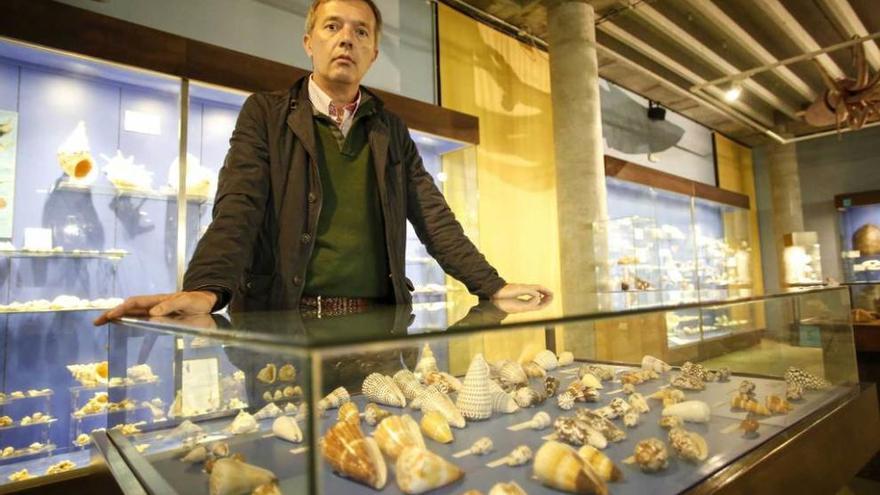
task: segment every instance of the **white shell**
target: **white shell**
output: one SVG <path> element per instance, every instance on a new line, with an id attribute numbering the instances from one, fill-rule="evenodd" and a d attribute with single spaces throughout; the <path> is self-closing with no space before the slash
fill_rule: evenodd
<path id="1" fill-rule="evenodd" d="M 415 368 L 415 375 L 421 379 L 429 372 L 438 370 L 436 359 L 429 345 L 426 342 L 422 350 L 422 354 Z"/>
<path id="2" fill-rule="evenodd" d="M 542 411 L 535 414 L 530 422 L 530 428 L 534 430 L 541 430 L 549 426 L 551 422 L 551 418 L 548 413 Z"/>
<path id="3" fill-rule="evenodd" d="M 703 401 L 692 400 L 682 402 L 665 407 L 662 411 L 662 416 L 677 416 L 685 421 L 690 422 L 705 423 L 709 421 L 711 413 L 709 405 Z"/>
<path id="4" fill-rule="evenodd" d="M 408 370 L 404 369 L 397 372 L 393 377 L 393 381 L 403 393 L 406 400 L 411 401 L 420 395 L 424 388 L 414 374 Z"/>
<path id="5" fill-rule="evenodd" d="M 600 380 L 591 373 L 586 373 L 580 379 L 582 384 L 587 387 L 595 389 L 602 389 L 603 387 Z"/>
<path id="6" fill-rule="evenodd" d="M 463 387 L 457 398 L 456 404 L 462 415 L 468 419 L 480 420 L 489 418 L 492 413 L 492 396 L 490 388 L 489 366 L 481 354 L 477 354 L 471 362 L 463 383 Z"/>
<path id="7" fill-rule="evenodd" d="M 575 400 L 573 396 L 567 392 L 563 392 L 557 396 L 557 402 L 559 407 L 564 410 L 569 410 L 573 408 Z"/>
<path id="8" fill-rule="evenodd" d="M 499 368 L 498 372 L 501 379 L 505 384 L 516 385 L 524 384 L 528 383 L 528 378 L 522 366 L 518 362 L 510 361 L 505 361 Z"/>
<path id="9" fill-rule="evenodd" d="M 642 394 L 634 392 L 628 397 L 628 402 L 631 407 L 635 409 L 640 413 L 646 413 L 650 411 L 650 408 L 646 400 Z"/>
<path id="10" fill-rule="evenodd" d="M 464 474 L 462 470 L 439 456 L 427 450 L 414 447 L 406 447 L 396 461 L 396 478 L 398 486 L 404 494 L 421 494 L 452 483 L 461 478 Z"/>
<path id="11" fill-rule="evenodd" d="M 671 370 L 671 366 L 663 361 L 653 356 L 649 355 L 645 355 L 642 360 L 641 365 L 642 369 L 648 370 L 652 370 L 657 373 L 664 373 Z"/>
<path id="12" fill-rule="evenodd" d="M 556 355 L 551 351 L 545 349 L 537 354 L 532 360 L 545 370 L 550 371 L 558 367 L 558 361 Z"/>
<path id="13" fill-rule="evenodd" d="M 322 412 L 327 409 L 335 408 L 342 404 L 350 401 L 350 396 L 347 390 L 343 387 L 338 387 L 318 402 L 318 409 Z"/>
<path id="14" fill-rule="evenodd" d="M 272 425 L 272 431 L 275 436 L 281 439 L 294 443 L 300 443 L 303 439 L 303 434 L 296 420 L 288 416 L 281 416 L 276 418 Z"/>
<path id="15" fill-rule="evenodd" d="M 274 418 L 284 413 L 275 403 L 271 402 L 265 406 L 252 416 L 258 420 L 269 418 Z"/>
<path id="16" fill-rule="evenodd" d="M 638 409 L 632 408 L 625 413 L 623 417 L 623 422 L 625 426 L 630 427 L 635 427 L 639 422 L 640 417 L 640 413 Z"/>
<path id="17" fill-rule="evenodd" d="M 403 393 L 391 377 L 377 373 L 372 373 L 365 378 L 362 387 L 362 392 L 371 401 L 382 404 L 395 407 L 404 407 L 406 404 L 406 398 Z"/>
<path id="18" fill-rule="evenodd" d="M 434 386 L 429 386 L 417 400 L 423 413 L 434 411 L 440 412 L 451 426 L 458 428 L 464 428 L 466 424 L 465 418 L 449 397 Z"/>
<path id="19" fill-rule="evenodd" d="M 490 380 L 490 386 L 492 397 L 492 407 L 493 411 L 507 414 L 515 412 L 520 409 L 519 408 L 512 395 L 506 392 L 494 381 Z"/>
<path id="20" fill-rule="evenodd" d="M 269 362 L 265 367 L 260 370 L 257 375 L 257 379 L 262 382 L 266 384 L 271 384 L 275 382 L 277 377 L 277 372 L 275 364 Z"/>
<path id="21" fill-rule="evenodd" d="M 229 458 L 225 458 L 215 461 L 209 480 L 209 495 L 235 495 L 245 493 L 252 493 L 256 488 L 278 482 L 275 476 L 271 471 Z"/>
<path id="22" fill-rule="evenodd" d="M 230 425 L 224 430 L 235 435 L 249 433 L 258 430 L 258 424 L 255 418 L 244 410 L 241 410 Z"/>
<path id="23" fill-rule="evenodd" d="M 572 352 L 568 351 L 564 351 L 558 355 L 558 366 L 562 367 L 563 366 L 568 366 L 574 362 L 574 357 Z"/>

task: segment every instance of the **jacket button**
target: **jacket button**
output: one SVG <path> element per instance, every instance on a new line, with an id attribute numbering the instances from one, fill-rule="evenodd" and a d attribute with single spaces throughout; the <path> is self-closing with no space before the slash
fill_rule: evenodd
<path id="1" fill-rule="evenodd" d="M 317 198 L 315 193 L 309 193 L 308 196 L 308 201 L 309 203 L 313 203 L 315 202 Z"/>
<path id="2" fill-rule="evenodd" d="M 308 233 L 303 233 L 301 237 L 301 242 L 304 244 L 308 244 L 311 240 L 311 235 Z"/>
<path id="3" fill-rule="evenodd" d="M 299 276 L 295 276 L 293 280 L 294 285 L 296 286 L 300 286 L 302 283 L 302 278 Z"/>

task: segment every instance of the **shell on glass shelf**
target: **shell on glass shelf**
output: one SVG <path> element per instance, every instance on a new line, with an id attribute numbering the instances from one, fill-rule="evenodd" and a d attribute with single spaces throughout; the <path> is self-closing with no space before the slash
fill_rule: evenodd
<path id="1" fill-rule="evenodd" d="M 640 413 L 646 413 L 650 411 L 650 408 L 647 401 L 642 394 L 635 392 L 628 396 L 627 400 L 630 406 L 635 409 Z"/>
<path id="2" fill-rule="evenodd" d="M 415 376 L 423 378 L 430 372 L 438 370 L 436 359 L 428 343 L 424 343 L 421 356 L 415 368 Z"/>
<path id="3" fill-rule="evenodd" d="M 681 417 L 675 416 L 662 416 L 659 420 L 659 426 L 664 429 L 670 429 L 682 426 L 684 422 Z"/>
<path id="4" fill-rule="evenodd" d="M 678 374 L 673 377 L 670 382 L 670 385 L 679 389 L 696 391 L 699 390 L 703 390 L 705 387 L 703 380 L 693 375 Z"/>
<path id="5" fill-rule="evenodd" d="M 206 460 L 208 456 L 208 452 L 207 448 L 203 445 L 198 445 L 192 449 L 185 455 L 181 459 L 182 462 L 193 463 L 202 462 Z"/>
<path id="6" fill-rule="evenodd" d="M 608 440 L 603 434 L 583 421 L 572 417 L 559 417 L 554 422 L 553 426 L 558 439 L 574 445 L 583 445 L 588 444 L 600 449 L 606 448 Z"/>
<path id="7" fill-rule="evenodd" d="M 545 349 L 537 354 L 532 361 L 538 364 L 542 368 L 546 371 L 552 371 L 558 367 L 558 360 L 555 354 L 551 351 Z"/>
<path id="8" fill-rule="evenodd" d="M 673 388 L 665 388 L 657 391 L 648 396 L 649 399 L 654 399 L 662 401 L 663 405 L 666 407 L 676 404 L 683 401 L 685 397 L 683 391 Z"/>
<path id="9" fill-rule="evenodd" d="M 489 366 L 481 354 L 476 354 L 471 362 L 463 382 L 463 387 L 457 398 L 456 405 L 463 416 L 468 419 L 479 420 L 490 418 L 492 412 L 492 397 L 490 386 Z"/>
<path id="10" fill-rule="evenodd" d="M 533 465 L 535 477 L 544 485 L 569 493 L 607 495 L 607 484 L 592 467 L 581 458 L 573 448 L 559 442 L 548 441 L 539 448 L 535 456 Z"/>
<path id="11" fill-rule="evenodd" d="M 348 402 L 341 405 L 338 411 L 337 416 L 337 421 L 347 421 L 360 422 L 360 414 L 359 410 L 357 406 L 354 402 Z"/>
<path id="12" fill-rule="evenodd" d="M 492 486 L 487 495 L 528 495 L 524 489 L 514 481 L 508 482 L 500 482 Z M 461 495 L 469 495 L 467 492 Z"/>
<path id="13" fill-rule="evenodd" d="M 344 421 L 334 424 L 322 438 L 320 442 L 320 450 L 322 458 L 339 474 L 376 489 L 380 490 L 385 486 L 387 478 L 387 468 L 384 459 L 375 439 L 364 436 L 358 424 Z"/>
<path id="14" fill-rule="evenodd" d="M 640 412 L 636 409 L 632 408 L 626 412 L 623 416 L 623 421 L 624 425 L 631 428 L 637 426 L 639 422 L 640 416 Z"/>
<path id="15" fill-rule="evenodd" d="M 709 382 L 725 382 L 729 380 L 731 373 L 730 369 L 723 366 L 722 368 L 710 370 L 707 370 L 705 380 Z"/>
<path id="16" fill-rule="evenodd" d="M 499 376 L 503 383 L 508 385 L 515 386 L 528 383 L 528 376 L 520 363 L 513 361 L 505 361 L 498 369 Z"/>
<path id="17" fill-rule="evenodd" d="M 498 384 L 491 380 L 490 381 L 490 387 L 492 395 L 492 407 L 493 411 L 508 414 L 520 410 L 512 395 L 504 391 Z"/>
<path id="18" fill-rule="evenodd" d="M 590 373 L 600 380 L 605 381 L 613 380 L 614 376 L 614 369 L 608 366 L 592 364 L 581 366 L 578 370 L 578 377 L 581 378 L 585 374 Z"/>
<path id="19" fill-rule="evenodd" d="M 454 437 L 449 425 L 443 415 L 436 411 L 430 411 L 423 414 L 420 424 L 422 432 L 431 439 L 440 443 L 449 443 L 453 441 Z"/>
<path id="20" fill-rule="evenodd" d="M 419 494 L 451 484 L 463 477 L 464 473 L 461 469 L 437 455 L 423 448 L 407 447 L 396 460 L 396 475 L 397 485 L 404 494 Z"/>
<path id="21" fill-rule="evenodd" d="M 461 381 L 448 373 L 436 371 L 431 371 L 424 376 L 423 380 L 427 386 L 434 385 L 444 393 L 448 393 L 460 391 L 462 387 Z"/>
<path id="22" fill-rule="evenodd" d="M 708 446 L 706 440 L 700 435 L 694 432 L 687 431 L 682 428 L 672 428 L 668 434 L 668 438 L 670 446 L 677 455 L 683 459 L 695 463 L 704 461 L 708 456 Z"/>
<path id="23" fill-rule="evenodd" d="M 549 426 L 551 422 L 551 418 L 549 414 L 543 411 L 539 411 L 541 412 L 536 413 L 533 417 L 529 422 L 529 428 L 536 430 L 542 430 L 548 426 Z"/>
<path id="24" fill-rule="evenodd" d="M 517 405 L 523 408 L 527 408 L 543 402 L 546 398 L 544 395 L 530 387 L 521 387 L 514 392 L 513 397 Z"/>
<path id="25" fill-rule="evenodd" d="M 641 369 L 648 369 L 652 370 L 657 373 L 664 373 L 672 369 L 670 365 L 656 357 L 649 355 L 645 355 L 641 362 Z"/>
<path id="26" fill-rule="evenodd" d="M 876 254 L 880 254 L 880 227 L 870 223 L 866 223 L 859 227 L 852 235 L 852 244 L 855 250 L 859 251 L 860 256 L 872 256 Z"/>
<path id="27" fill-rule="evenodd" d="M 599 476 L 605 481 L 619 481 L 622 477 L 622 471 L 614 464 L 612 460 L 595 447 L 591 445 L 584 445 L 578 449 L 577 454 L 583 461 L 590 465 Z"/>
<path id="28" fill-rule="evenodd" d="M 423 393 L 417 400 L 423 413 L 431 411 L 436 411 L 442 414 L 450 425 L 457 428 L 464 428 L 466 424 L 465 418 L 461 412 L 446 394 L 442 392 L 435 386 L 428 386 Z"/>
<path id="29" fill-rule="evenodd" d="M 575 417 L 600 433 L 609 441 L 614 442 L 619 442 L 626 439 L 626 432 L 618 427 L 610 420 L 601 416 L 594 411 L 584 408 L 576 411 Z"/>
<path id="30" fill-rule="evenodd" d="M 520 466 L 529 462 L 533 457 L 533 451 L 526 445 L 522 445 L 515 447 L 507 457 L 507 466 Z"/>
<path id="31" fill-rule="evenodd" d="M 366 423 L 371 426 L 375 426 L 384 419 L 390 416 L 391 413 L 381 408 L 375 403 L 368 403 L 365 409 L 364 416 Z"/>
<path id="32" fill-rule="evenodd" d="M 749 396 L 742 394 L 735 394 L 731 399 L 731 410 L 744 410 L 748 412 L 760 415 L 767 416 L 771 415 L 771 411 L 764 405 L 758 402 Z"/>
<path id="33" fill-rule="evenodd" d="M 350 396 L 347 390 L 343 387 L 338 387 L 331 392 L 319 401 L 318 408 L 322 414 L 324 410 L 330 409 L 338 407 L 342 404 L 350 401 Z"/>
<path id="34" fill-rule="evenodd" d="M 373 435 L 383 453 L 394 461 L 398 457 L 405 447 L 412 447 L 425 448 L 425 443 L 422 435 L 419 426 L 411 416 L 407 415 L 400 416 L 391 416 L 380 422 Z"/>
<path id="35" fill-rule="evenodd" d="M 256 418 L 242 409 L 234 419 L 231 424 L 226 427 L 225 431 L 236 435 L 249 433 L 255 431 L 259 428 Z"/>
<path id="36" fill-rule="evenodd" d="M 704 366 L 700 364 L 687 361 L 681 366 L 680 371 L 682 375 L 697 377 L 700 381 L 705 381 L 707 377 L 708 372 Z"/>
<path id="37" fill-rule="evenodd" d="M 281 366 L 278 370 L 278 380 L 286 382 L 292 382 L 295 380 L 297 372 L 293 364 L 288 363 Z"/>
<path id="38" fill-rule="evenodd" d="M 560 383 L 559 379 L 553 376 L 548 376 L 544 380 L 544 393 L 547 398 L 554 397 L 558 391 L 560 387 Z"/>
<path id="39" fill-rule="evenodd" d="M 777 395 L 768 395 L 765 400 L 765 404 L 767 408 L 773 413 L 780 414 L 786 414 L 794 408 L 788 401 L 781 397 Z"/>
<path id="40" fill-rule="evenodd" d="M 404 407 L 406 404 L 406 398 L 403 393 L 391 377 L 377 373 L 372 373 L 364 379 L 362 386 L 362 393 L 370 400 L 377 403 L 395 407 Z"/>
<path id="41" fill-rule="evenodd" d="M 277 483 L 277 479 L 271 471 L 230 458 L 225 458 L 214 461 L 209 480 L 209 491 L 211 495 L 237 495 L 243 493 L 251 493 L 260 486 L 273 484 Z"/>
<path id="42" fill-rule="evenodd" d="M 634 455 L 624 460 L 627 464 L 637 463 L 642 471 L 647 472 L 656 472 L 666 468 L 668 465 L 668 452 L 663 442 L 656 438 L 652 437 L 638 442 L 634 448 Z"/>
<path id="43" fill-rule="evenodd" d="M 803 386 L 799 383 L 789 382 L 786 386 L 785 398 L 788 400 L 799 400 L 803 398 L 805 391 Z"/>
<path id="44" fill-rule="evenodd" d="M 570 365 L 574 362 L 574 354 L 570 351 L 565 351 L 557 355 L 558 366 L 562 367 Z"/>
<path id="45" fill-rule="evenodd" d="M 751 397 L 754 397 L 756 392 L 756 384 L 749 380 L 742 380 L 739 385 L 737 391 L 739 394 L 744 395 Z"/>
<path id="46" fill-rule="evenodd" d="M 546 375 L 546 370 L 536 363 L 532 361 L 522 365 L 524 370 L 526 374 L 529 378 L 544 378 Z"/>
<path id="47" fill-rule="evenodd" d="M 406 400 L 411 401 L 417 397 L 424 389 L 424 387 L 410 370 L 403 369 L 393 375 L 393 381 L 403 393 Z"/>
<path id="48" fill-rule="evenodd" d="M 567 393 L 573 397 L 576 402 L 596 402 L 599 398 L 599 394 L 598 390 L 585 385 L 579 380 L 574 380 L 566 389 L 565 393 Z"/>
<path id="49" fill-rule="evenodd" d="M 797 383 L 807 390 L 819 390 L 828 388 L 832 385 L 827 381 L 802 369 L 794 367 L 789 367 L 784 374 L 784 378 L 787 383 Z"/>
<path id="50" fill-rule="evenodd" d="M 280 416 L 274 420 L 272 426 L 272 431 L 275 436 L 281 439 L 294 443 L 302 442 L 303 438 L 303 434 L 297 422 L 294 418 L 287 416 Z"/>
<path id="51" fill-rule="evenodd" d="M 580 377 L 581 383 L 585 386 L 590 388 L 597 389 L 602 389 L 603 387 L 600 380 L 591 373 L 587 373 Z"/>
<path id="52" fill-rule="evenodd" d="M 664 407 L 661 414 L 664 416 L 677 416 L 687 422 L 705 423 L 709 421 L 711 413 L 709 405 L 702 401 L 694 400 L 690 400 Z"/>
<path id="53" fill-rule="evenodd" d="M 254 419 L 260 420 L 270 418 L 274 418 L 284 413 L 274 402 L 271 402 L 265 406 L 253 415 Z"/>
<path id="54" fill-rule="evenodd" d="M 269 362 L 265 367 L 260 370 L 257 375 L 257 379 L 262 382 L 266 384 L 271 384 L 275 382 L 277 377 L 277 372 L 275 364 Z"/>
<path id="55" fill-rule="evenodd" d="M 560 408 L 564 410 L 569 410 L 573 408 L 575 400 L 573 396 L 568 392 L 563 392 L 557 396 L 557 403 Z"/>

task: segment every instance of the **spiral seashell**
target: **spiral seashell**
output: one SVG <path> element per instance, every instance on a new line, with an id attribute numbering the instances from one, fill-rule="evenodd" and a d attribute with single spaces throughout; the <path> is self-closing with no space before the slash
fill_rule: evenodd
<path id="1" fill-rule="evenodd" d="M 424 381 L 427 386 L 434 386 L 443 393 L 446 394 L 453 392 L 452 388 L 446 380 L 444 375 L 437 371 L 433 371 L 425 375 Z M 411 407 L 417 407 L 416 405 Z"/>
<path id="2" fill-rule="evenodd" d="M 523 408 L 527 408 L 544 401 L 543 397 L 535 390 L 529 387 L 521 387 L 514 393 L 513 397 L 517 405 Z"/>
<path id="3" fill-rule="evenodd" d="M 568 417 L 559 417 L 554 422 L 554 430 L 558 439 L 577 446 L 588 444 L 600 449 L 607 448 L 607 439 L 602 433 L 588 425 L 587 423 L 576 418 Z"/>
<path id="4" fill-rule="evenodd" d="M 452 483 L 465 476 L 462 470 L 439 456 L 423 448 L 406 447 L 396 461 L 396 477 L 398 486 L 404 494 L 420 494 Z"/>
<path id="5" fill-rule="evenodd" d="M 735 394 L 731 400 L 731 409 L 735 410 L 739 409 L 760 415 L 767 416 L 771 415 L 771 411 L 767 407 L 746 395 L 740 394 Z"/>
<path id="6" fill-rule="evenodd" d="M 549 426 L 551 422 L 551 418 L 548 413 L 542 411 L 535 414 L 529 423 L 530 423 L 529 427 L 534 430 L 542 430 L 548 426 Z"/>
<path id="7" fill-rule="evenodd" d="M 325 410 L 338 407 L 342 404 L 350 401 L 350 396 L 344 387 L 338 387 L 318 402 L 318 409 L 322 415 Z"/>
<path id="8" fill-rule="evenodd" d="M 412 401 L 424 390 L 424 386 L 419 381 L 411 371 L 405 369 L 399 371 L 393 376 L 393 380 L 403 394 L 407 401 Z"/>
<path id="9" fill-rule="evenodd" d="M 785 397 L 788 400 L 799 400 L 803 398 L 805 392 L 803 386 L 797 383 L 791 382 L 787 383 Z"/>
<path id="10" fill-rule="evenodd" d="M 630 406 L 635 409 L 640 413 L 646 413 L 650 411 L 650 408 L 646 400 L 642 394 L 635 392 L 630 394 L 627 400 Z"/>
<path id="11" fill-rule="evenodd" d="M 708 404 L 702 401 L 692 400 L 678 403 L 664 408 L 661 413 L 664 416 L 680 416 L 684 421 L 689 422 L 705 423 L 709 421 L 711 412 Z"/>
<path id="12" fill-rule="evenodd" d="M 626 439 L 626 433 L 612 422 L 593 411 L 585 409 L 579 409 L 576 413 L 576 418 L 586 424 L 593 429 L 600 432 L 608 441 L 615 442 L 619 442 Z"/>
<path id="13" fill-rule="evenodd" d="M 270 402 L 253 415 L 254 419 L 259 420 L 276 417 L 284 413 L 274 402 Z"/>
<path id="14" fill-rule="evenodd" d="M 595 389 L 602 389 L 603 387 L 600 380 L 596 377 L 590 373 L 586 373 L 579 379 L 584 386 Z"/>
<path id="15" fill-rule="evenodd" d="M 374 402 L 394 407 L 404 407 L 406 404 L 406 399 L 403 393 L 395 383 L 391 377 L 377 373 L 372 373 L 365 378 L 362 387 L 362 392 L 368 399 Z"/>
<path id="16" fill-rule="evenodd" d="M 490 386 L 492 397 L 492 411 L 508 414 L 520 410 L 512 395 L 506 392 L 496 383 L 490 380 Z"/>
<path id="17" fill-rule="evenodd" d="M 536 363 L 534 362 L 529 362 L 522 365 L 524 370 L 526 374 L 529 378 L 544 378 L 546 375 L 546 370 Z"/>
<path id="18" fill-rule="evenodd" d="M 505 483 L 497 483 L 493 485 L 487 495 L 528 495 L 526 491 L 514 481 L 512 481 Z M 479 495 L 479 491 L 477 494 L 468 494 L 467 491 L 464 495 Z"/>
<path id="19" fill-rule="evenodd" d="M 724 382 L 728 381 L 731 375 L 729 368 L 723 367 L 716 370 L 707 370 L 706 375 L 705 381 L 712 382 Z"/>
<path id="20" fill-rule="evenodd" d="M 341 405 L 338 411 L 337 418 L 338 421 L 350 421 L 358 423 L 360 422 L 360 414 L 359 410 L 357 406 L 354 402 L 348 402 Z"/>
<path id="21" fill-rule="evenodd" d="M 701 381 L 705 381 L 707 377 L 707 370 L 702 365 L 688 361 L 681 366 L 680 371 L 682 375 L 694 377 Z"/>
<path id="22" fill-rule="evenodd" d="M 489 366 L 481 354 L 476 354 L 471 362 L 463 383 L 463 387 L 457 398 L 456 405 L 463 416 L 468 419 L 479 420 L 490 418 L 492 412 L 492 396 L 490 388 Z"/>
<path id="23" fill-rule="evenodd" d="M 281 416 L 276 418 L 272 425 L 272 431 L 275 436 L 281 439 L 294 443 L 302 442 L 303 438 L 303 434 L 296 420 L 288 416 Z"/>
<path id="24" fill-rule="evenodd" d="M 692 375 L 679 374 L 674 376 L 670 382 L 670 385 L 677 388 L 685 390 L 703 390 L 705 387 L 704 382 L 699 378 Z"/>
<path id="25" fill-rule="evenodd" d="M 534 459 L 534 475 L 540 482 L 546 486 L 570 493 L 585 494 L 607 495 L 607 486 L 605 482 L 588 463 L 584 462 L 570 446 L 554 441 L 549 441 L 542 445 L 537 452 Z"/>
<path id="26" fill-rule="evenodd" d="M 533 457 L 533 451 L 526 445 L 520 445 L 513 449 L 507 457 L 507 465 L 513 467 L 523 465 L 529 462 Z"/>
<path id="27" fill-rule="evenodd" d="M 262 382 L 266 384 L 272 384 L 276 381 L 277 373 L 276 366 L 272 363 L 268 363 L 265 367 L 260 370 L 257 375 L 257 379 Z"/>
<path id="28" fill-rule="evenodd" d="M 614 372 L 613 368 L 606 366 L 591 364 L 581 366 L 578 371 L 578 378 L 582 378 L 584 374 L 591 374 L 602 381 L 606 381 L 613 380 L 614 376 Z"/>
<path id="29" fill-rule="evenodd" d="M 471 454 L 476 455 L 483 455 L 492 451 L 494 445 L 490 437 L 482 437 L 473 444 L 469 450 Z"/>
<path id="30" fill-rule="evenodd" d="M 417 447 L 422 449 L 426 448 L 419 426 L 411 416 L 407 415 L 400 416 L 391 416 L 381 421 L 373 434 L 373 436 L 378 444 L 381 451 L 392 460 L 396 460 L 405 447 Z"/>
<path id="31" fill-rule="evenodd" d="M 681 390 L 672 388 L 665 388 L 667 389 L 662 389 L 648 396 L 649 399 L 661 400 L 664 406 L 667 407 L 678 403 L 684 400 L 685 396 Z"/>
<path id="32" fill-rule="evenodd" d="M 512 361 L 505 361 L 499 368 L 499 377 L 501 378 L 502 382 L 508 385 L 515 386 L 528 383 L 528 377 L 523 368 L 519 363 Z"/>
<path id="33" fill-rule="evenodd" d="M 569 392 L 564 392 L 557 397 L 557 403 L 560 408 L 564 410 L 569 410 L 573 408 L 574 404 L 574 398 Z"/>
<path id="34" fill-rule="evenodd" d="M 555 377 L 547 375 L 544 380 L 544 388 L 545 396 L 549 398 L 555 396 L 558 390 L 560 385 L 560 381 Z"/>
<path id="35" fill-rule="evenodd" d="M 828 388 L 832 385 L 827 381 L 816 376 L 802 369 L 794 367 L 790 367 L 785 371 L 784 376 L 786 383 L 796 383 L 802 386 L 806 390 L 819 390 Z"/>
<path id="36" fill-rule="evenodd" d="M 755 435 L 760 426 L 759 422 L 756 419 L 754 414 L 750 413 L 741 421 L 739 427 L 743 432 L 744 436 L 751 436 Z"/>
<path id="37" fill-rule="evenodd" d="M 794 408 L 788 401 L 777 395 L 768 395 L 765 400 L 765 404 L 768 410 L 773 413 L 780 414 L 786 414 Z"/>
<path id="38" fill-rule="evenodd" d="M 244 410 L 241 410 L 231 423 L 223 430 L 235 435 L 250 433 L 257 430 L 259 426 L 255 418 Z"/>
<path id="39" fill-rule="evenodd" d="M 261 486 L 277 483 L 277 479 L 273 473 L 265 469 L 232 459 L 218 459 L 213 465 L 209 480 L 209 490 L 211 495 L 236 495 L 242 493 L 250 493 Z"/>
<path id="40" fill-rule="evenodd" d="M 756 393 L 756 387 L 755 383 L 749 380 L 742 380 L 737 389 L 738 393 L 745 396 L 754 397 Z"/>
<path id="41" fill-rule="evenodd" d="M 373 426 L 377 425 L 380 422 L 391 415 L 391 413 L 381 408 L 375 403 L 368 403 L 365 409 L 364 418 L 368 425 Z"/>
<path id="42" fill-rule="evenodd" d="M 443 415 L 436 411 L 430 411 L 423 414 L 420 426 L 423 433 L 430 438 L 440 443 L 450 443 L 455 439 L 449 425 Z"/>
<path id="43" fill-rule="evenodd" d="M 631 383 L 627 383 L 622 386 L 621 390 L 624 394 L 628 395 L 636 392 L 635 386 Z"/>
<path id="44" fill-rule="evenodd" d="M 558 361 L 556 355 L 551 351 L 545 349 L 537 354 L 532 361 L 537 364 L 546 371 L 552 371 L 558 367 Z"/>
<path id="45" fill-rule="evenodd" d="M 574 361 L 574 356 L 572 352 L 568 351 L 565 351 L 557 355 L 559 356 L 557 358 L 559 368 L 560 367 L 571 365 Z"/>
<path id="46" fill-rule="evenodd" d="M 625 426 L 631 428 L 637 426 L 639 422 L 640 416 L 640 412 L 634 408 L 627 411 L 623 416 L 623 422 Z"/>
<path id="47" fill-rule="evenodd" d="M 666 429 L 670 429 L 682 426 L 684 422 L 681 417 L 675 416 L 660 416 L 659 423 L 660 427 Z"/>
<path id="48" fill-rule="evenodd" d="M 285 382 L 291 382 L 295 381 L 296 375 L 296 369 L 292 364 L 288 363 L 278 368 L 278 380 Z"/>
<path id="49" fill-rule="evenodd" d="M 703 461 L 708 457 L 708 448 L 707 443 L 703 437 L 694 432 L 689 432 L 681 428 L 672 428 L 669 432 L 668 436 L 669 444 L 679 457 L 688 461 L 696 463 Z"/>
<path id="50" fill-rule="evenodd" d="M 647 369 L 652 370 L 657 373 L 664 373 L 671 370 L 671 366 L 663 361 L 653 356 L 649 355 L 645 355 L 642 359 L 641 364 L 641 369 Z"/>
<path id="51" fill-rule="evenodd" d="M 647 472 L 656 472 L 666 468 L 668 465 L 668 453 L 665 446 L 662 441 L 653 437 L 638 442 L 635 447 L 633 456 L 628 458 L 623 462 L 630 463 L 636 462 L 642 471 Z"/>
<path id="52" fill-rule="evenodd" d="M 358 424 L 349 422 L 337 422 L 320 440 L 320 449 L 322 458 L 330 464 L 334 471 L 344 476 L 371 487 L 380 490 L 385 486 L 387 478 L 387 467 L 381 452 L 375 440 L 363 435 Z"/>
<path id="53" fill-rule="evenodd" d="M 436 359 L 428 343 L 425 343 L 423 347 L 422 354 L 415 368 L 414 372 L 417 377 L 425 377 L 429 372 L 438 371 Z"/>
<path id="54" fill-rule="evenodd" d="M 598 390 L 586 386 L 579 380 L 575 380 L 567 387 L 566 392 L 573 397 L 576 402 L 598 402 L 599 394 Z"/>
<path id="55" fill-rule="evenodd" d="M 436 411 L 443 415 L 447 422 L 452 426 L 458 428 L 464 428 L 466 424 L 465 418 L 456 406 L 447 395 L 443 393 L 433 385 L 425 387 L 425 391 L 413 402 L 418 403 L 423 413 L 432 411 Z"/>
<path id="56" fill-rule="evenodd" d="M 599 476 L 606 482 L 613 481 L 619 481 L 622 477 L 622 471 L 615 465 L 611 459 L 601 452 L 595 447 L 591 445 L 583 445 L 577 452 L 578 456 L 585 462 L 590 465 Z"/>

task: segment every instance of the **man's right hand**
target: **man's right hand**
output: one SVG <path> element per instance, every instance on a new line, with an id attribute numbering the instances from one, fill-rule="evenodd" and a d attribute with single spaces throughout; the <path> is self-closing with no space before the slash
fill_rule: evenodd
<path id="1" fill-rule="evenodd" d="M 124 316 L 166 316 L 172 314 L 194 315 L 210 313 L 217 301 L 217 297 L 215 293 L 208 291 L 195 291 L 191 292 L 180 292 L 168 294 L 160 294 L 129 297 L 120 305 L 104 313 L 92 322 L 97 326 L 105 324 L 111 320 L 120 318 Z"/>

